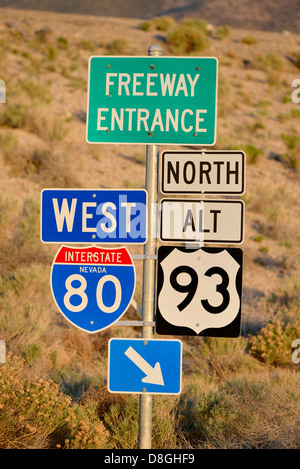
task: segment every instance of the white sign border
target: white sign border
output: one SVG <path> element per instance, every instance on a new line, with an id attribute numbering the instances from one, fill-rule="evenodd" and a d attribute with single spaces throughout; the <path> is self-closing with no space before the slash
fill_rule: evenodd
<path id="1" fill-rule="evenodd" d="M 200 242 L 206 245 L 215 244 L 237 245 L 241 245 L 244 241 L 245 209 L 245 204 L 243 200 L 231 199 L 228 200 L 224 199 L 209 199 L 205 200 L 191 199 L 163 198 L 165 199 L 161 199 L 159 207 L 160 211 L 160 217 L 159 238 L 161 242 L 168 243 L 178 242 L 183 243 L 191 243 L 196 245 L 200 243 L 199 242 L 199 240 L 193 239 L 181 239 L 176 238 L 164 239 L 162 236 L 162 213 L 161 204 L 164 202 L 172 202 L 202 203 L 212 202 L 215 203 L 241 204 L 241 224 L 240 231 L 241 235 L 239 241 L 225 240 L 204 240 L 206 239 L 200 240 Z"/>
<path id="2" fill-rule="evenodd" d="M 206 195 L 204 194 L 213 195 L 244 195 L 246 188 L 246 155 L 244 151 L 240 150 L 207 150 L 202 150 L 189 151 L 179 150 L 166 150 L 161 153 L 160 163 L 161 183 L 161 192 L 166 195 L 171 194 Z M 242 173 L 242 191 L 202 191 L 178 191 L 170 191 L 164 190 L 164 180 L 165 158 L 165 154 L 178 155 L 182 154 L 187 155 L 197 155 L 202 154 L 209 157 L 210 155 L 219 154 L 229 155 L 230 154 L 241 155 Z"/>

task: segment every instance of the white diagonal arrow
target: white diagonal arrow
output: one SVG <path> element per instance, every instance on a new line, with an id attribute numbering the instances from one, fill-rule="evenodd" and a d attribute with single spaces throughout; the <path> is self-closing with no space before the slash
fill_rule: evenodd
<path id="1" fill-rule="evenodd" d="M 153 368 L 138 352 L 136 352 L 131 346 L 125 351 L 125 355 L 139 368 L 147 375 L 142 379 L 142 382 L 160 385 L 164 385 L 164 382 L 161 370 L 160 364 L 158 361 Z"/>

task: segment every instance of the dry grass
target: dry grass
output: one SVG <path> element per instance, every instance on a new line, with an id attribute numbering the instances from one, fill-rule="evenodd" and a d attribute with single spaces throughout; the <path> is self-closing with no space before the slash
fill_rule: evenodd
<path id="1" fill-rule="evenodd" d="M 52 381 L 30 376 L 22 360 L 9 354 L 7 358 L 7 363 L 0 367 L 0 387 L 1 391 L 0 404 L 0 448 L 5 449 L 46 449 L 65 448 L 69 449 L 90 448 L 100 448 L 105 446 L 108 434 L 103 425 L 96 415 L 92 408 L 71 404 L 71 398 L 60 392 L 57 385 Z"/>

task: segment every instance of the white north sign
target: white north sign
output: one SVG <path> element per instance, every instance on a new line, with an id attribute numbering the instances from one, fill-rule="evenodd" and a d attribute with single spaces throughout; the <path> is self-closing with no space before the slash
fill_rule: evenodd
<path id="1" fill-rule="evenodd" d="M 167 194 L 171 193 L 176 194 L 237 194 L 242 195 L 245 191 L 245 154 L 241 151 L 163 151 L 162 156 L 161 170 L 162 176 L 162 185 L 161 189 L 162 193 Z"/>
<path id="2" fill-rule="evenodd" d="M 223 244 L 242 244 L 244 236 L 244 202 L 241 200 L 207 200 L 185 199 L 162 199 L 160 206 L 160 240 L 167 242 L 172 241 L 214 243 Z"/>

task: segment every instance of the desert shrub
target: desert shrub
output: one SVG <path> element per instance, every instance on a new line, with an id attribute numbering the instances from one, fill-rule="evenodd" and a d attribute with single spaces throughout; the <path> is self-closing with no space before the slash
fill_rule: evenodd
<path id="1" fill-rule="evenodd" d="M 217 37 L 222 40 L 229 36 L 231 33 L 231 28 L 227 25 L 219 25 L 217 29 Z"/>
<path id="2" fill-rule="evenodd" d="M 260 55 L 256 57 L 255 56 L 254 62 L 257 68 L 266 71 L 271 69 L 280 72 L 283 70 L 283 60 L 278 56 L 274 54 L 266 54 L 264 55 Z"/>
<path id="3" fill-rule="evenodd" d="M 260 149 L 251 144 L 246 145 L 242 146 L 242 150 L 244 151 L 246 155 L 246 159 L 248 164 L 253 164 L 257 162 L 259 157 L 261 154 L 262 153 Z"/>
<path id="4" fill-rule="evenodd" d="M 219 73 L 218 88 L 218 115 L 221 117 L 225 117 L 230 111 L 231 113 L 235 104 L 236 98 L 232 94 L 232 87 L 227 77 L 222 73 Z M 222 142 L 218 138 L 219 143 L 217 144 L 222 146 Z M 224 139 L 229 138 L 223 135 L 222 137 L 224 141 Z"/>
<path id="5" fill-rule="evenodd" d="M 67 49 L 68 47 L 68 39 L 63 36 L 61 36 L 57 38 L 57 41 L 59 48 L 63 49 Z"/>
<path id="6" fill-rule="evenodd" d="M 284 154 L 283 157 L 283 161 L 291 168 L 295 169 L 295 170 L 299 169 L 300 165 L 300 152 L 299 154 L 300 146 L 300 139 L 298 135 L 299 134 L 294 133 L 288 134 L 282 133 L 280 136 L 282 140 L 286 146 L 288 150 L 288 153 Z"/>
<path id="7" fill-rule="evenodd" d="M 128 42 L 126 39 L 122 38 L 116 38 L 108 45 L 109 53 L 113 55 L 116 54 L 125 54 L 128 47 Z"/>
<path id="8" fill-rule="evenodd" d="M 55 185 L 58 187 L 75 187 L 80 185 L 74 164 L 74 153 L 71 152 L 69 144 L 65 144 L 65 152 L 63 144 L 53 151 L 52 143 L 58 139 L 62 138 L 64 128 L 59 127 L 58 123 L 53 125 L 49 121 L 49 134 L 46 130 L 46 123 L 43 131 L 42 127 L 43 119 L 39 124 L 41 131 L 45 133 L 45 138 L 46 142 L 38 142 L 28 145 L 21 145 L 20 141 L 13 134 L 9 132 L 0 136 L 0 154 L 11 175 L 26 178 L 33 180 L 42 187 L 50 185 Z"/>
<path id="9" fill-rule="evenodd" d="M 25 147 L 21 145 L 19 139 L 10 131 L 0 136 L 0 154 L 2 157 L 5 164 L 10 168 L 10 172 L 14 175 L 21 176 L 28 176 L 33 173 L 39 173 L 44 163 L 45 165 L 46 155 L 45 149 L 39 151 L 37 148 Z"/>
<path id="10" fill-rule="evenodd" d="M 144 21 L 141 25 L 141 29 L 145 31 L 147 31 L 151 29 L 152 23 L 151 21 Z"/>
<path id="11" fill-rule="evenodd" d="M 72 89 L 79 89 L 86 90 L 87 86 L 87 83 L 85 79 L 81 77 L 75 77 L 71 79 L 69 83 L 69 87 Z"/>
<path id="12" fill-rule="evenodd" d="M 299 119 L 300 117 L 300 109 L 292 109 L 290 113 L 291 118 Z"/>
<path id="13" fill-rule="evenodd" d="M 138 434 L 138 397 L 134 395 L 124 394 L 112 394 L 108 392 L 106 386 L 98 387 L 94 385 L 88 388 L 82 395 L 81 402 L 90 404 L 94 403 L 98 417 L 103 423 L 109 435 L 107 446 L 117 449 L 130 449 L 137 448 Z"/>
<path id="14" fill-rule="evenodd" d="M 293 323 L 288 323 L 286 324 L 282 321 L 269 322 L 257 335 L 250 338 L 249 343 L 249 350 L 251 354 L 263 362 L 270 365 L 283 365 L 288 366 L 293 364 L 291 358 L 291 345 L 294 339 L 300 338 L 300 322 L 296 321 Z"/>
<path id="15" fill-rule="evenodd" d="M 6 228 L 6 225 L 9 218 L 11 212 L 14 208 L 13 205 L 9 199 L 1 194 L 0 195 L 0 232 Z M 1 144 L 1 138 L 0 140 L 0 146 Z"/>
<path id="16" fill-rule="evenodd" d="M 257 39 L 255 37 L 251 36 L 245 36 L 242 41 L 244 43 L 242 44 L 252 45 L 257 43 Z"/>
<path id="17" fill-rule="evenodd" d="M 284 79 L 282 78 L 281 71 L 273 70 L 268 70 L 266 74 L 267 81 L 270 86 L 273 86 L 280 85 L 284 84 Z"/>
<path id="18" fill-rule="evenodd" d="M 194 52 L 206 50 L 205 49 L 209 46 L 210 42 L 207 36 L 206 32 L 204 32 L 204 27 L 201 22 L 198 24 L 195 19 L 193 22 L 186 20 L 177 26 L 171 29 L 167 36 L 167 44 L 172 53 L 177 54 L 190 54 Z"/>
<path id="19" fill-rule="evenodd" d="M 0 366 L 0 449 L 18 449 L 22 448 L 41 449 L 67 448 L 76 449 L 103 448 L 108 436 L 105 428 L 92 407 L 72 403 L 70 397 L 62 393 L 53 381 L 30 376 L 29 371 L 25 366 L 23 360 L 15 356 L 8 354 L 6 363 Z"/>
<path id="20" fill-rule="evenodd" d="M 51 62 L 57 61 L 59 54 L 59 50 L 55 48 L 55 47 L 51 45 L 46 48 L 45 54 L 47 59 Z"/>
<path id="21" fill-rule="evenodd" d="M 100 419 L 104 424 L 109 436 L 107 446 L 117 449 L 130 449 L 137 448 L 138 444 L 139 422 L 139 398 L 137 395 L 123 394 L 114 394 L 107 391 L 106 385 L 98 387 L 92 384 L 85 392 L 82 397 L 83 403 L 94 403 L 96 405 L 97 413 Z M 176 447 L 176 430 L 175 401 L 169 398 L 162 396 L 157 396 L 153 403 L 152 418 L 153 422 L 152 443 L 152 448 L 172 448 Z"/>
<path id="22" fill-rule="evenodd" d="M 27 242 L 31 242 L 35 243 L 39 238 L 39 227 L 40 229 L 39 223 L 40 205 L 40 201 L 36 199 L 29 198 L 24 201 L 23 210 L 22 216 L 20 221 L 20 225 L 23 239 Z"/>
<path id="23" fill-rule="evenodd" d="M 181 23 L 183 26 L 192 27 L 190 28 L 196 27 L 197 29 L 205 34 L 208 34 L 209 31 L 208 30 L 206 22 L 202 19 L 198 19 L 186 17 L 185 19 L 184 17 Z"/>
<path id="24" fill-rule="evenodd" d="M 256 365 L 254 359 L 246 352 L 247 346 L 247 340 L 243 337 L 239 337 L 234 339 L 230 338 L 216 337 L 203 337 L 203 339 L 197 347 L 186 352 L 185 357 L 186 369 L 191 369 L 200 376 L 205 376 L 211 379 L 215 377 L 220 378 L 224 378 L 230 373 L 238 371 L 254 369 Z"/>
<path id="25" fill-rule="evenodd" d="M 161 31 L 166 31 L 168 30 L 175 25 L 175 21 L 173 18 L 166 16 L 160 16 L 162 17 L 157 17 L 152 20 L 152 23 L 155 29 Z"/>
<path id="26" fill-rule="evenodd" d="M 49 314 L 49 307 L 52 306 L 51 298 L 47 296 L 48 286 L 45 282 L 49 274 L 48 269 L 40 266 L 28 265 L 28 257 L 26 267 L 20 267 L 14 270 L 8 275 L 1 275 L 0 280 L 0 337 L 5 340 L 9 349 L 15 353 L 24 350 L 24 354 L 30 358 L 34 358 L 38 352 L 38 348 L 42 344 L 46 348 L 45 339 L 46 331 L 50 329 L 51 318 Z M 18 259 L 19 264 L 23 263 L 23 259 Z M 31 251 L 31 260 L 32 258 L 32 249 Z"/>
<path id="27" fill-rule="evenodd" d="M 180 435 L 177 418 L 176 411 L 177 398 L 168 396 L 156 396 L 153 402 L 153 421 L 152 444 L 153 448 L 160 449 L 176 448 L 180 440 Z"/>
<path id="28" fill-rule="evenodd" d="M 86 50 L 90 52 L 94 52 L 95 51 L 97 47 L 95 43 L 92 41 L 88 40 L 84 39 L 86 40 L 81 40 L 78 45 L 78 46 L 84 50 Z"/>
<path id="29" fill-rule="evenodd" d="M 39 30 L 35 31 L 35 42 L 39 44 L 43 44 L 48 42 L 52 40 L 53 34 L 52 30 L 50 28 L 46 27 Z"/>
<path id="30" fill-rule="evenodd" d="M 289 153 L 283 155 L 283 159 L 287 166 L 295 170 L 299 170 L 300 168 L 300 142 L 297 142 L 294 148 L 292 148 L 289 152 Z"/>
<path id="31" fill-rule="evenodd" d="M 43 102 L 48 104 L 50 102 L 51 96 L 49 90 L 49 86 L 47 86 L 41 83 L 37 80 L 35 80 L 31 77 L 28 77 L 24 80 L 20 81 L 20 86 L 21 90 L 23 90 L 27 93 L 31 100 Z"/>
<path id="32" fill-rule="evenodd" d="M 180 398 L 178 409 L 183 431 L 184 431 L 186 438 L 194 448 L 200 447 L 210 440 L 221 439 L 224 432 L 226 432 L 226 427 L 230 427 L 235 419 L 237 418 L 235 414 L 234 402 L 225 398 L 225 393 L 212 390 L 201 394 L 197 397 L 191 396 L 187 393 L 183 393 Z"/>
<path id="33" fill-rule="evenodd" d="M 280 136 L 283 141 L 289 150 L 291 150 L 295 148 L 298 142 L 300 142 L 300 138 L 297 133 L 287 134 L 281 133 L 281 135 Z"/>
<path id="34" fill-rule="evenodd" d="M 300 52 L 296 52 L 292 54 L 293 62 L 297 68 L 300 68 Z"/>
<path id="35" fill-rule="evenodd" d="M 300 397 L 299 388 L 299 376 L 278 373 L 269 375 L 251 376 L 239 378 L 234 377 L 226 380 L 216 389 L 211 389 L 204 392 L 196 393 L 188 386 L 180 397 L 177 416 L 186 440 L 192 448 L 228 449 L 283 448 L 299 448 L 299 437 L 297 429 L 298 409 Z"/>
<path id="36" fill-rule="evenodd" d="M 161 17 L 156 17 L 151 20 L 145 21 L 141 24 L 141 28 L 145 31 L 147 31 L 153 29 L 161 31 L 166 31 L 170 29 L 171 27 L 175 26 L 176 22 L 174 19 L 168 16 L 159 16 Z"/>
<path id="37" fill-rule="evenodd" d="M 15 129 L 16 128 L 22 128 L 25 124 L 26 120 L 27 108 L 24 104 L 16 104 L 13 103 L 3 106 L 3 111 L 0 115 L 0 125 L 11 128 Z"/>
<path id="38" fill-rule="evenodd" d="M 26 130 L 35 134 L 44 140 L 50 142 L 63 140 L 68 131 L 64 121 L 60 116 L 49 115 L 49 111 L 47 109 L 35 102 L 33 105 L 29 106 L 17 103 L 13 103 L 3 106 L 3 112 L 0 112 L 0 125 L 14 129 L 21 129 Z"/>
<path id="39" fill-rule="evenodd" d="M 51 115 L 47 112 L 47 109 L 41 106 L 33 106 L 31 110 L 27 113 L 26 127 L 29 131 L 34 133 L 42 139 L 47 142 L 62 141 L 68 133 L 68 129 L 63 118 L 59 116 Z"/>

